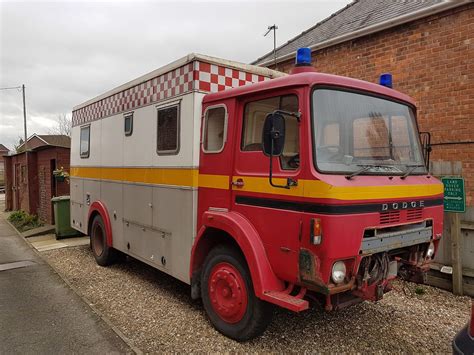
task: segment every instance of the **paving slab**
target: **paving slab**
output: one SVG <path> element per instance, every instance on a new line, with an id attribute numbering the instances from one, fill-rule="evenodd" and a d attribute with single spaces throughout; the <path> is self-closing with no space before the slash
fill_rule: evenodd
<path id="1" fill-rule="evenodd" d="M 21 233 L 21 235 L 25 238 L 29 238 L 35 236 L 47 234 L 51 234 L 50 233 L 55 231 L 55 226 L 51 225 L 46 225 L 26 231 Z"/>
<path id="2" fill-rule="evenodd" d="M 0 274 L 0 354 L 114 354 L 133 353 L 130 348 L 99 315 L 94 312 L 25 241 L 13 229 L 5 220 L 5 213 L 0 212 L 0 265 L 4 265 Z M 0 211 L 4 211 L 2 204 L 0 201 Z"/>
<path id="3" fill-rule="evenodd" d="M 32 237 L 28 238 L 28 241 L 36 250 L 41 251 L 52 250 L 67 247 L 79 246 L 83 245 L 87 245 L 91 242 L 88 236 L 68 238 L 57 240 L 55 234 L 48 234 L 46 235 Z"/>

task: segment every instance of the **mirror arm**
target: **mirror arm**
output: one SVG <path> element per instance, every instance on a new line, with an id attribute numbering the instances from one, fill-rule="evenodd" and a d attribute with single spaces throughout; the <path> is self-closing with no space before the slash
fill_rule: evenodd
<path id="1" fill-rule="evenodd" d="M 272 138 L 271 143 L 270 159 L 269 176 L 269 182 L 272 187 L 288 189 L 292 186 L 297 186 L 297 181 L 291 178 L 287 178 L 287 182 L 286 185 L 280 185 L 274 184 L 272 179 L 273 177 L 273 140 Z"/>
<path id="2" fill-rule="evenodd" d="M 301 112 L 292 112 L 281 110 L 276 110 L 271 114 L 279 113 L 284 115 L 291 116 L 296 118 L 298 122 L 299 123 L 301 119 Z"/>

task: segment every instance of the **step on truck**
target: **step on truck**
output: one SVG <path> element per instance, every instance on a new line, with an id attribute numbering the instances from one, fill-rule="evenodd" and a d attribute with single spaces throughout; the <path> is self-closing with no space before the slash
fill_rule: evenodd
<path id="1" fill-rule="evenodd" d="M 397 277 L 422 282 L 442 235 L 443 207 L 443 185 L 427 171 L 417 126 L 415 100 L 391 88 L 391 76 L 384 75 L 380 84 L 316 72 L 311 65 L 308 49 L 299 49 L 295 68 L 289 75 L 268 69 L 196 54 L 192 54 L 103 94 L 74 108 L 71 153 L 71 223 L 74 228 L 90 236 L 93 255 L 99 265 L 106 266 L 114 262 L 120 254 L 126 254 L 189 284 L 192 299 L 200 298 L 210 321 L 217 331 L 241 342 L 257 336 L 267 328 L 275 305 L 298 313 L 309 308 L 308 300 L 320 300 L 327 311 L 336 310 L 365 300 L 378 301 L 391 289 L 391 281 Z"/>

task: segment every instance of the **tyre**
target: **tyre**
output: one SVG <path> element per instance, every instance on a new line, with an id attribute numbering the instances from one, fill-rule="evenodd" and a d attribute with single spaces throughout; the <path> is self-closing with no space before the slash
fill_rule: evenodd
<path id="1" fill-rule="evenodd" d="M 213 326 L 224 335 L 238 341 L 246 341 L 261 335 L 272 320 L 273 312 L 272 305 L 257 298 L 255 294 L 248 267 L 243 257 L 237 250 L 223 246 L 217 246 L 207 255 L 201 275 L 201 294 L 205 310 Z"/>
<path id="2" fill-rule="evenodd" d="M 117 259 L 117 251 L 107 245 L 106 234 L 104 223 L 100 215 L 94 216 L 91 226 L 91 245 L 93 254 L 96 261 L 99 265 L 103 266 L 107 266 L 113 264 Z"/>

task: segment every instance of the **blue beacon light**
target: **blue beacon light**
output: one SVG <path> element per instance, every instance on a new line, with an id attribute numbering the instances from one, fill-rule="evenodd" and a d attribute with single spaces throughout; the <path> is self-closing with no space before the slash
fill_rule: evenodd
<path id="1" fill-rule="evenodd" d="M 381 73 L 379 80 L 379 84 L 386 87 L 392 88 L 392 74 L 388 73 L 383 73 L 382 75 Z"/>
<path id="2" fill-rule="evenodd" d="M 296 62 L 295 66 L 311 66 L 311 52 L 310 48 L 300 48 L 297 50 L 296 57 Z"/>

